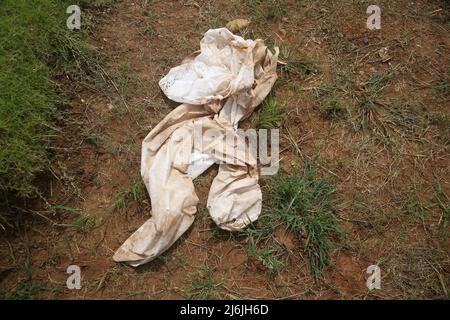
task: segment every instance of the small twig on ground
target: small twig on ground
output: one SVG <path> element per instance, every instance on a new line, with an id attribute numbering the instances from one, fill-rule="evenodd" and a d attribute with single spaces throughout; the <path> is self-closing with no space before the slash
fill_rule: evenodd
<path id="1" fill-rule="evenodd" d="M 33 214 L 35 214 L 51 223 L 52 225 L 60 227 L 74 227 L 74 225 L 70 224 L 64 224 L 58 223 L 49 218 L 41 213 L 37 211 L 32 210 L 28 210 L 21 208 L 16 208 L 22 211 L 27 212 Z"/>

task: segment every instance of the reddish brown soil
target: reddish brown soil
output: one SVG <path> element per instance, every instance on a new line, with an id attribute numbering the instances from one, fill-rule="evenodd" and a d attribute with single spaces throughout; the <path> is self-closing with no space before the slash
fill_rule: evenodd
<path id="1" fill-rule="evenodd" d="M 44 181 L 49 203 L 77 209 L 76 213 L 60 208 L 54 216 L 42 210 L 36 210 L 58 224 L 71 224 L 80 212 L 96 217 L 99 225 L 83 234 L 76 228 L 53 224 L 32 211 L 20 230 L 4 234 L 0 240 L 0 297 L 13 292 L 21 281 L 30 278 L 55 290 L 40 293 L 43 298 L 72 299 L 104 298 L 117 299 L 178 299 L 187 297 L 194 273 L 205 264 L 211 269 L 221 298 L 327 299 L 332 298 L 445 298 L 449 276 L 449 236 L 442 237 L 439 225 L 448 215 L 436 199 L 436 187 L 438 182 L 444 195 L 449 195 L 448 123 L 441 124 L 439 115 L 449 116 L 449 99 L 436 93 L 431 85 L 449 70 L 449 14 L 442 1 L 399 1 L 380 1 L 382 12 L 382 29 L 374 32 L 366 29 L 366 5 L 356 1 L 341 1 L 337 4 L 308 1 L 301 5 L 294 1 L 286 1 L 287 19 L 273 19 L 263 26 L 252 24 L 248 36 L 266 36 L 278 45 L 290 45 L 298 56 L 309 56 L 321 71 L 301 79 L 282 73 L 273 90 L 277 101 L 281 101 L 287 114 L 282 124 L 281 167 L 288 172 L 305 162 L 290 145 L 286 136 L 288 128 L 302 150 L 312 157 L 317 156 L 323 166 L 322 173 L 332 171 L 340 201 L 339 214 L 347 239 L 331 253 L 332 264 L 326 271 L 324 279 L 316 281 L 309 274 L 302 251 L 302 240 L 280 230 L 275 237 L 295 254 L 287 268 L 272 276 L 257 259 L 248 255 L 246 239 L 217 229 L 207 215 L 205 205 L 210 182 L 217 172 L 215 167 L 196 183 L 201 203 L 198 218 L 191 229 L 161 258 L 136 269 L 112 262 L 112 255 L 122 242 L 149 217 L 151 210 L 150 199 L 135 201 L 128 199 L 124 207 L 116 210 L 111 209 L 121 187 L 128 189 L 139 179 L 140 145 L 143 138 L 176 104 L 167 100 L 158 87 L 158 80 L 189 53 L 197 50 L 202 33 L 212 27 L 219 27 L 236 18 L 256 19 L 240 1 L 140 1 L 120 1 L 109 9 L 94 13 L 91 42 L 101 55 L 106 73 L 113 79 L 114 85 L 107 79 L 101 90 L 91 90 L 81 85 L 64 83 L 71 102 L 61 125 L 61 135 L 57 138 L 52 174 Z M 401 104 L 414 117 L 432 120 L 422 129 L 396 124 L 382 107 L 378 113 L 395 143 L 390 146 L 373 130 L 355 130 L 349 119 L 332 119 L 321 113 L 312 88 L 336 85 L 339 73 L 350 70 L 351 84 L 340 96 L 341 102 L 354 111 L 357 93 L 370 74 L 393 67 L 400 69 L 379 101 L 390 109 Z M 369 293 L 366 286 L 367 266 L 381 262 L 384 290 Z M 80 265 L 82 272 L 82 287 L 79 291 L 66 289 L 66 268 L 72 264 Z M 402 208 L 418 200 L 429 208 L 423 218 L 412 219 Z M 378 49 L 388 47 L 392 60 L 388 63 L 379 62 Z M 404 279 L 419 276 L 432 280 L 415 285 Z M 303 89 L 297 92 L 289 87 L 291 82 L 301 84 Z M 358 198 L 365 204 L 354 206 Z"/>

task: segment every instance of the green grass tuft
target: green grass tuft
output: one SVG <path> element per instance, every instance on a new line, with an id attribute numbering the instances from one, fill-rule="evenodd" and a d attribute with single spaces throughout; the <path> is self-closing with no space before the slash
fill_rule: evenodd
<path id="1" fill-rule="evenodd" d="M 128 201 L 132 201 L 139 202 L 144 199 L 145 190 L 145 186 L 143 182 L 141 177 L 139 176 L 133 183 L 130 188 L 126 188 L 120 187 L 117 191 L 114 200 L 112 204 L 112 209 L 117 210 L 121 209 L 125 207 Z"/>
<path id="2" fill-rule="evenodd" d="M 25 0 L 5 0 L 0 2 L 0 164 L 0 201 L 2 206 L 8 208 L 9 199 L 16 198 L 36 197 L 40 193 L 35 183 L 36 176 L 49 168 L 49 158 L 47 150 L 57 131 L 53 124 L 57 115 L 57 105 L 63 103 L 63 98 L 58 96 L 51 78 L 85 79 L 95 71 L 96 65 L 91 48 L 83 40 L 85 33 L 67 29 L 66 21 L 69 16 L 65 9 L 72 3 L 68 1 L 44 0 L 29 1 Z M 82 28 L 87 29 L 88 18 L 82 21 Z M 82 17 L 89 17 L 84 10 Z"/>
<path id="3" fill-rule="evenodd" d="M 375 100 L 380 97 L 394 75 L 394 71 L 388 70 L 386 72 L 372 76 L 365 84 L 365 89 L 363 93 L 360 97 L 360 105 L 365 108 L 372 109 L 376 106 Z"/>
<path id="4" fill-rule="evenodd" d="M 264 102 L 262 106 L 261 110 L 259 114 L 259 123 L 258 127 L 261 129 L 269 129 L 278 128 L 283 117 L 282 109 L 278 103 L 273 97 L 268 97 Z"/>
<path id="5" fill-rule="evenodd" d="M 287 12 L 285 0 L 249 0 L 247 4 L 249 9 L 251 13 L 254 17 L 254 21 L 280 20 L 287 15 Z"/>
<path id="6" fill-rule="evenodd" d="M 333 238 L 342 234 L 337 225 L 335 190 L 334 185 L 330 183 L 327 177 L 317 177 L 316 168 L 309 164 L 303 173 L 297 172 L 290 174 L 282 174 L 274 178 L 269 187 L 270 208 L 262 216 L 256 226 L 252 226 L 246 229 L 249 246 L 249 254 L 258 256 L 259 260 L 274 274 L 287 265 L 287 255 L 290 251 L 276 240 L 274 234 L 276 228 L 283 226 L 290 232 L 296 235 L 296 239 L 301 239 L 302 249 L 306 256 L 309 270 L 312 276 L 316 279 L 321 277 L 325 269 L 330 263 L 329 253 L 334 247 Z"/>
<path id="7" fill-rule="evenodd" d="M 31 281 L 21 281 L 18 285 L 14 290 L 6 296 L 6 300 L 36 300 L 40 299 L 40 294 L 48 290 L 42 283 Z"/>
<path id="8" fill-rule="evenodd" d="M 288 257 L 286 254 L 286 250 L 281 246 L 277 244 L 274 244 L 269 247 L 259 249 L 255 249 L 253 246 L 249 251 L 249 255 L 257 257 L 263 265 L 269 272 L 269 274 L 276 274 L 286 267 L 288 262 Z"/>
<path id="9" fill-rule="evenodd" d="M 191 282 L 191 286 L 187 289 L 187 299 L 218 299 L 220 296 L 217 289 L 221 286 L 215 282 L 213 275 L 213 271 L 207 266 L 202 266 L 196 271 L 192 274 L 190 278 Z"/>
<path id="10" fill-rule="evenodd" d="M 316 278 L 322 275 L 325 268 L 330 263 L 328 254 L 333 247 L 332 236 L 338 234 L 339 230 L 337 226 L 336 207 L 334 200 L 335 187 L 328 182 L 327 178 L 317 177 L 314 169 L 310 168 L 305 171 L 303 175 L 297 174 L 277 178 L 272 188 L 273 200 L 276 206 L 275 210 L 272 214 L 285 223 L 287 229 L 303 236 L 303 247 L 308 259 L 308 264 L 311 274 Z"/>
<path id="11" fill-rule="evenodd" d="M 383 137 L 387 137 L 386 129 L 379 119 L 378 110 L 380 103 L 378 99 L 382 96 L 385 89 L 393 78 L 395 74 L 394 70 L 388 70 L 382 73 L 374 75 L 364 83 L 364 89 L 357 97 L 358 105 L 358 109 L 356 117 L 357 121 L 357 129 L 375 128 L 381 133 Z"/>
<path id="12" fill-rule="evenodd" d="M 78 231 L 85 234 L 89 232 L 93 229 L 98 226 L 98 222 L 96 216 L 86 213 L 82 213 L 84 214 L 80 214 L 73 222 L 73 224 L 78 230 Z"/>
<path id="13" fill-rule="evenodd" d="M 315 92 L 315 97 L 319 105 L 320 111 L 327 117 L 332 118 L 336 118 L 340 117 L 343 113 L 344 109 L 342 106 L 338 96 L 338 87 L 319 87 Z"/>
<path id="14" fill-rule="evenodd" d="M 436 91 L 443 97 L 448 97 L 450 94 L 450 69 L 445 77 L 445 75 L 441 75 L 434 86 L 433 86 Z"/>

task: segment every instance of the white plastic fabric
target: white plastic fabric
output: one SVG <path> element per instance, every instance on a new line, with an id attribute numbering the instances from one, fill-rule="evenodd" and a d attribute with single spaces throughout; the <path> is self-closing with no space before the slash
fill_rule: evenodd
<path id="1" fill-rule="evenodd" d="M 239 121 L 249 116 L 270 91 L 277 77 L 276 73 L 277 53 L 273 54 L 267 49 L 262 40 L 245 40 L 241 37 L 234 35 L 226 28 L 208 30 L 200 43 L 201 50 L 186 58 L 181 65 L 171 69 L 165 77 L 160 80 L 159 85 L 167 97 L 182 104 L 167 115 L 145 138 L 142 145 L 141 174 L 151 199 L 152 215 L 136 232 L 131 235 L 115 253 L 113 259 L 117 262 L 125 262 L 135 267 L 152 260 L 169 248 L 193 223 L 198 200 L 192 180 L 201 174 L 214 163 L 220 163 L 218 174 L 212 182 L 207 203 L 207 207 L 213 220 L 220 228 L 231 231 L 240 230 L 257 219 L 261 211 L 262 196 L 258 180 L 256 156 L 241 148 L 244 140 L 237 130 Z"/>

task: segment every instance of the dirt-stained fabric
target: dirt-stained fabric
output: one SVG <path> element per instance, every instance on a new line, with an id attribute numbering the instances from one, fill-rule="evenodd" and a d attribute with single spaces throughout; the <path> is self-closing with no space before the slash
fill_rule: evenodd
<path id="1" fill-rule="evenodd" d="M 231 231 L 240 230 L 257 219 L 261 211 L 262 196 L 258 180 L 256 155 L 241 147 L 246 143 L 237 130 L 239 121 L 247 118 L 269 93 L 276 79 L 277 52 L 273 55 L 261 40 L 247 40 L 233 34 L 226 28 L 208 30 L 200 43 L 200 50 L 186 58 L 181 65 L 171 69 L 167 75 L 159 81 L 159 85 L 167 97 L 182 104 L 167 115 L 145 138 L 142 145 L 141 174 L 151 199 L 152 215 L 140 228 L 127 239 L 114 255 L 114 260 L 136 266 L 149 262 L 169 248 L 193 223 L 199 201 L 192 181 L 215 163 L 219 163 L 219 171 L 210 188 L 207 204 L 211 217 L 220 228 Z"/>

